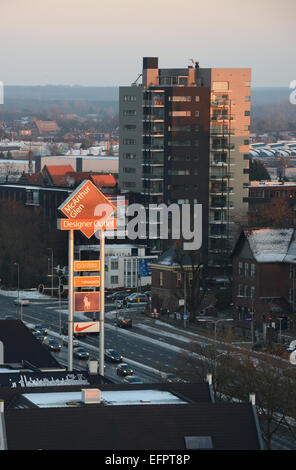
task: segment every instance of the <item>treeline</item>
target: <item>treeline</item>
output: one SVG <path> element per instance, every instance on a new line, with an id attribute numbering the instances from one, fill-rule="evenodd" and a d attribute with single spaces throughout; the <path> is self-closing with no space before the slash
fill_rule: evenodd
<path id="1" fill-rule="evenodd" d="M 55 220 L 47 218 L 41 217 L 39 211 L 31 208 L 26 208 L 22 205 L 14 201 L 0 201 L 0 276 L 2 283 L 5 287 L 17 287 L 17 265 L 14 263 L 19 263 L 20 273 L 20 288 L 27 288 L 37 287 L 41 283 L 49 283 L 49 279 L 47 276 L 50 272 L 49 265 L 51 269 L 51 251 L 47 248 L 52 248 L 54 255 L 54 267 L 58 264 L 67 265 L 67 237 L 61 232 L 57 230 Z"/>

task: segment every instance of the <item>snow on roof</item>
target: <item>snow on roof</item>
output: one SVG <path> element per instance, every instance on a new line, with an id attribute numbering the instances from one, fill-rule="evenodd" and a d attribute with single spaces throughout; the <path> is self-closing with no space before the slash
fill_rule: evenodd
<path id="1" fill-rule="evenodd" d="M 246 232 L 246 236 L 254 256 L 257 262 L 284 262 L 290 246 L 290 243 L 294 234 L 294 229 L 290 228 L 286 229 L 278 229 L 262 228 L 264 229 L 252 230 L 250 233 Z"/>
<path id="2" fill-rule="evenodd" d="M 106 391 L 101 391 L 101 402 L 110 405 L 122 405 L 161 404 L 187 404 L 188 402 L 182 400 L 175 395 L 167 391 L 153 390 L 149 389 L 145 390 L 141 389 L 142 390 L 128 390 Z M 73 392 L 33 393 L 23 394 L 24 399 L 25 398 L 35 405 L 41 408 L 62 407 L 73 406 L 76 402 L 79 406 L 81 403 L 81 391 L 77 392 Z"/>

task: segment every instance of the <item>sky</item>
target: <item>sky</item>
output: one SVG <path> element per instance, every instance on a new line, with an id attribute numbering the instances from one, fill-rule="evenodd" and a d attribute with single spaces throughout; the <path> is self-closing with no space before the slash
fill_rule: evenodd
<path id="1" fill-rule="evenodd" d="M 296 0 L 90 0 L 0 0 L 0 38 L 1 42 L 0 65 L 0 80 L 6 85 L 62 85 L 111 86 L 130 85 L 142 71 L 142 56 L 159 57 L 159 68 L 185 68 L 191 64 L 191 58 L 199 62 L 201 67 L 250 67 L 252 71 L 252 86 L 278 86 L 289 87 L 290 82 L 296 79 L 295 42 L 295 22 Z"/>

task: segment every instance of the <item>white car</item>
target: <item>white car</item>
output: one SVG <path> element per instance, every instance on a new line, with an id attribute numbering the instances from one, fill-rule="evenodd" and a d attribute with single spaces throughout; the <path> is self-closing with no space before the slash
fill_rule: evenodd
<path id="1" fill-rule="evenodd" d="M 15 299 L 14 302 L 16 305 L 24 306 L 28 306 L 30 302 L 28 299 Z"/>

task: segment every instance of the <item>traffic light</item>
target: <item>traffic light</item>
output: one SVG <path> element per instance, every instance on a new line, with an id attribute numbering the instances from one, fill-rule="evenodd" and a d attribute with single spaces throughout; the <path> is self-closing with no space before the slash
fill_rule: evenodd
<path id="1" fill-rule="evenodd" d="M 267 321 L 272 321 L 272 316 L 270 315 L 267 316 Z"/>
<path id="2" fill-rule="evenodd" d="M 38 287 L 38 289 L 39 293 L 43 293 L 44 289 L 44 285 L 42 284 L 41 283 Z"/>

